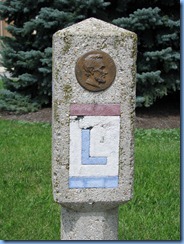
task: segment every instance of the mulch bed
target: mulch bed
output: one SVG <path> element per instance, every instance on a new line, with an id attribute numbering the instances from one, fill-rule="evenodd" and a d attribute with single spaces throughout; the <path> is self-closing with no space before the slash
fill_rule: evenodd
<path id="1" fill-rule="evenodd" d="M 175 128 L 179 128 L 180 126 L 180 93 L 178 92 L 173 95 L 170 95 L 165 97 L 157 102 L 152 106 L 148 108 L 136 108 L 136 115 L 135 124 L 136 128 L 143 128 L 147 129 L 152 128 L 164 129 Z M 52 109 L 50 108 L 45 108 L 36 112 L 18 115 L 13 113 L 3 112 L 0 111 L 0 119 L 4 119 L 19 120 L 34 122 L 46 122 L 51 123 L 52 119 Z"/>
<path id="2" fill-rule="evenodd" d="M 173 128 L 179 128 L 180 126 L 180 115 L 179 110 L 165 111 L 146 110 L 142 109 L 141 111 L 140 109 L 136 111 L 136 115 L 135 124 L 136 128 L 143 128 L 147 129 L 152 128 L 166 129 Z M 45 108 L 36 112 L 18 115 L 10 113 L 4 112 L 0 112 L 0 119 L 20 120 L 34 122 L 47 122 L 51 123 L 52 119 L 52 112 L 51 108 Z"/>

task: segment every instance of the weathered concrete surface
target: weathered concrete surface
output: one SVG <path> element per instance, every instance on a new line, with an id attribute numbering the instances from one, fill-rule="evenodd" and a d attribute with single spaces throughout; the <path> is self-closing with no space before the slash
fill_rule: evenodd
<path id="1" fill-rule="evenodd" d="M 135 64 L 136 58 L 136 34 L 131 32 L 96 19 L 91 18 L 55 33 L 53 40 L 53 113 L 52 117 L 53 139 L 52 172 L 54 200 L 63 206 L 62 225 L 62 239 L 70 239 L 72 240 L 83 239 L 95 240 L 96 235 L 98 240 L 112 240 L 117 239 L 117 209 L 119 205 L 128 201 L 132 198 L 133 185 L 134 139 L 135 81 L 136 68 Z M 100 50 L 110 55 L 114 62 L 116 67 L 116 76 L 111 86 L 105 90 L 96 92 L 92 92 L 85 89 L 78 83 L 75 73 L 75 69 L 76 63 L 79 57 L 92 50 Z M 78 153 L 78 159 L 81 154 L 81 167 L 77 173 L 77 177 L 84 178 L 85 183 L 79 186 L 75 178 L 70 183 L 71 177 L 76 176 L 74 157 L 73 133 L 75 133 L 80 145 L 78 151 L 81 150 L 82 154 Z M 73 113 L 72 106 L 80 110 L 83 106 L 95 105 L 99 106 L 99 110 L 91 115 L 86 109 L 84 115 L 75 117 Z M 102 104 L 107 112 L 109 109 L 109 105 L 115 105 L 119 112 L 115 115 L 105 114 L 106 118 L 101 118 L 100 113 Z M 89 169 L 95 157 L 98 158 L 98 168 L 89 174 L 87 169 Z M 111 162 L 108 161 L 110 149 L 114 155 L 114 160 L 111 165 L 113 170 L 113 175 L 107 170 Z M 113 144 L 118 145 L 118 148 L 110 143 L 109 135 L 112 139 Z M 87 145 L 81 141 L 84 135 L 86 139 Z M 113 126 L 116 126 L 115 134 L 111 133 Z M 104 179 L 95 178 L 98 176 L 108 177 Z M 105 126 L 110 134 L 104 132 Z M 111 235 L 112 224 L 116 227 L 113 230 Z M 81 130 L 89 129 L 91 134 L 86 131 Z M 118 141 L 115 135 L 119 133 Z M 95 148 L 98 144 L 101 150 Z M 97 234 L 93 233 L 95 227 Z M 87 231 L 82 231 L 87 226 Z M 77 149 L 77 141 L 74 140 Z M 95 116 L 89 120 L 90 116 Z M 93 134 L 98 140 L 94 139 Z M 78 129 L 81 133 L 76 132 Z M 69 155 L 73 152 L 73 156 Z M 86 179 L 89 175 L 90 179 Z M 116 209 L 115 213 L 112 209 Z M 85 162 L 83 165 L 83 158 Z"/>
<path id="2" fill-rule="evenodd" d="M 118 232 L 117 234 L 118 226 L 118 210 L 117 208 L 113 209 L 103 212 L 79 212 L 71 210 L 64 208 L 62 208 L 62 219 L 61 232 L 62 234 L 61 239 L 64 240 L 117 240 Z"/>
<path id="3" fill-rule="evenodd" d="M 98 210 L 102 208 L 107 209 L 116 207 L 120 204 L 129 200 L 132 198 L 133 175 L 134 149 L 134 120 L 135 98 L 135 78 L 136 70 L 135 66 L 136 54 L 136 36 L 134 33 L 96 19 L 91 18 L 55 33 L 53 40 L 53 185 L 55 201 L 66 207 L 72 208 L 75 210 L 84 210 L 92 207 L 87 203 L 94 202 L 93 208 Z M 119 156 L 119 183 L 118 188 L 114 189 L 93 188 L 89 189 L 68 189 L 69 178 L 70 140 L 70 104 L 77 104 L 120 104 L 120 133 Z M 116 77 L 114 83 L 107 90 L 100 92 L 90 92 L 81 87 L 77 81 L 75 75 L 75 67 L 77 59 L 83 54 L 92 50 L 99 50 L 99 49 L 109 54 L 114 60 L 116 67 Z"/>

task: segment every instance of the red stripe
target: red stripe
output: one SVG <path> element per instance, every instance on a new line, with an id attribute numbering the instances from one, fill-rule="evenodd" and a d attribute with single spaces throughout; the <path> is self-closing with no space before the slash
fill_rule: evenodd
<path id="1" fill-rule="evenodd" d="M 71 104 L 70 107 L 70 115 L 77 116 L 119 116 L 120 114 L 120 104 L 107 104 L 109 105 L 103 104 Z"/>

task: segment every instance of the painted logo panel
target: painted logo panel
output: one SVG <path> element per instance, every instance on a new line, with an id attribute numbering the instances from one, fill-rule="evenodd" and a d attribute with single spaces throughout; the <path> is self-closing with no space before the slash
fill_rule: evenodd
<path id="1" fill-rule="evenodd" d="M 71 115 L 75 113 L 71 113 L 70 120 L 70 154 L 69 177 L 69 188 L 113 188 L 118 187 L 118 175 L 119 153 L 119 144 L 120 122 L 120 116 L 116 115 L 109 116 L 109 111 L 104 116 L 104 109 L 103 112 L 103 116 L 99 116 L 94 115 L 94 109 L 93 112 L 89 111 L 87 112 L 92 115 Z M 78 113 L 81 114 L 81 111 Z"/>

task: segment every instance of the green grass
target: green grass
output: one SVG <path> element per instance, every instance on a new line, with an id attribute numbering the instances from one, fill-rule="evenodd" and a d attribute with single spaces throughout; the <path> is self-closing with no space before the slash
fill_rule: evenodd
<path id="1" fill-rule="evenodd" d="M 119 239 L 130 240 L 180 240 L 180 138 L 179 129 L 165 130 L 159 130 L 153 129 L 151 130 L 137 130 L 135 136 L 136 139 L 135 144 L 135 163 L 134 186 L 134 197 L 130 202 L 120 207 L 119 214 Z"/>
<path id="2" fill-rule="evenodd" d="M 3 121 L 0 120 L 0 164 L 1 168 L 0 189 L 0 239 L 7 240 L 52 240 L 59 239 L 60 235 L 60 219 L 59 215 L 60 210 L 59 205 L 53 202 L 51 180 L 51 128 L 49 124 L 43 124 Z"/>
<path id="3" fill-rule="evenodd" d="M 0 239 L 5 240 L 59 240 L 60 236 L 60 206 L 53 201 L 51 179 L 51 125 L 44 123 L 28 123 L 19 121 L 8 121 L 0 120 L 0 166 L 1 170 L 0 187 Z M 119 239 L 128 240 L 180 240 L 180 184 L 179 145 L 180 145 L 179 134 L 179 129 L 167 130 L 154 130 L 136 130 L 135 151 L 135 168 L 134 197 L 130 202 L 120 207 L 119 216 Z"/>

